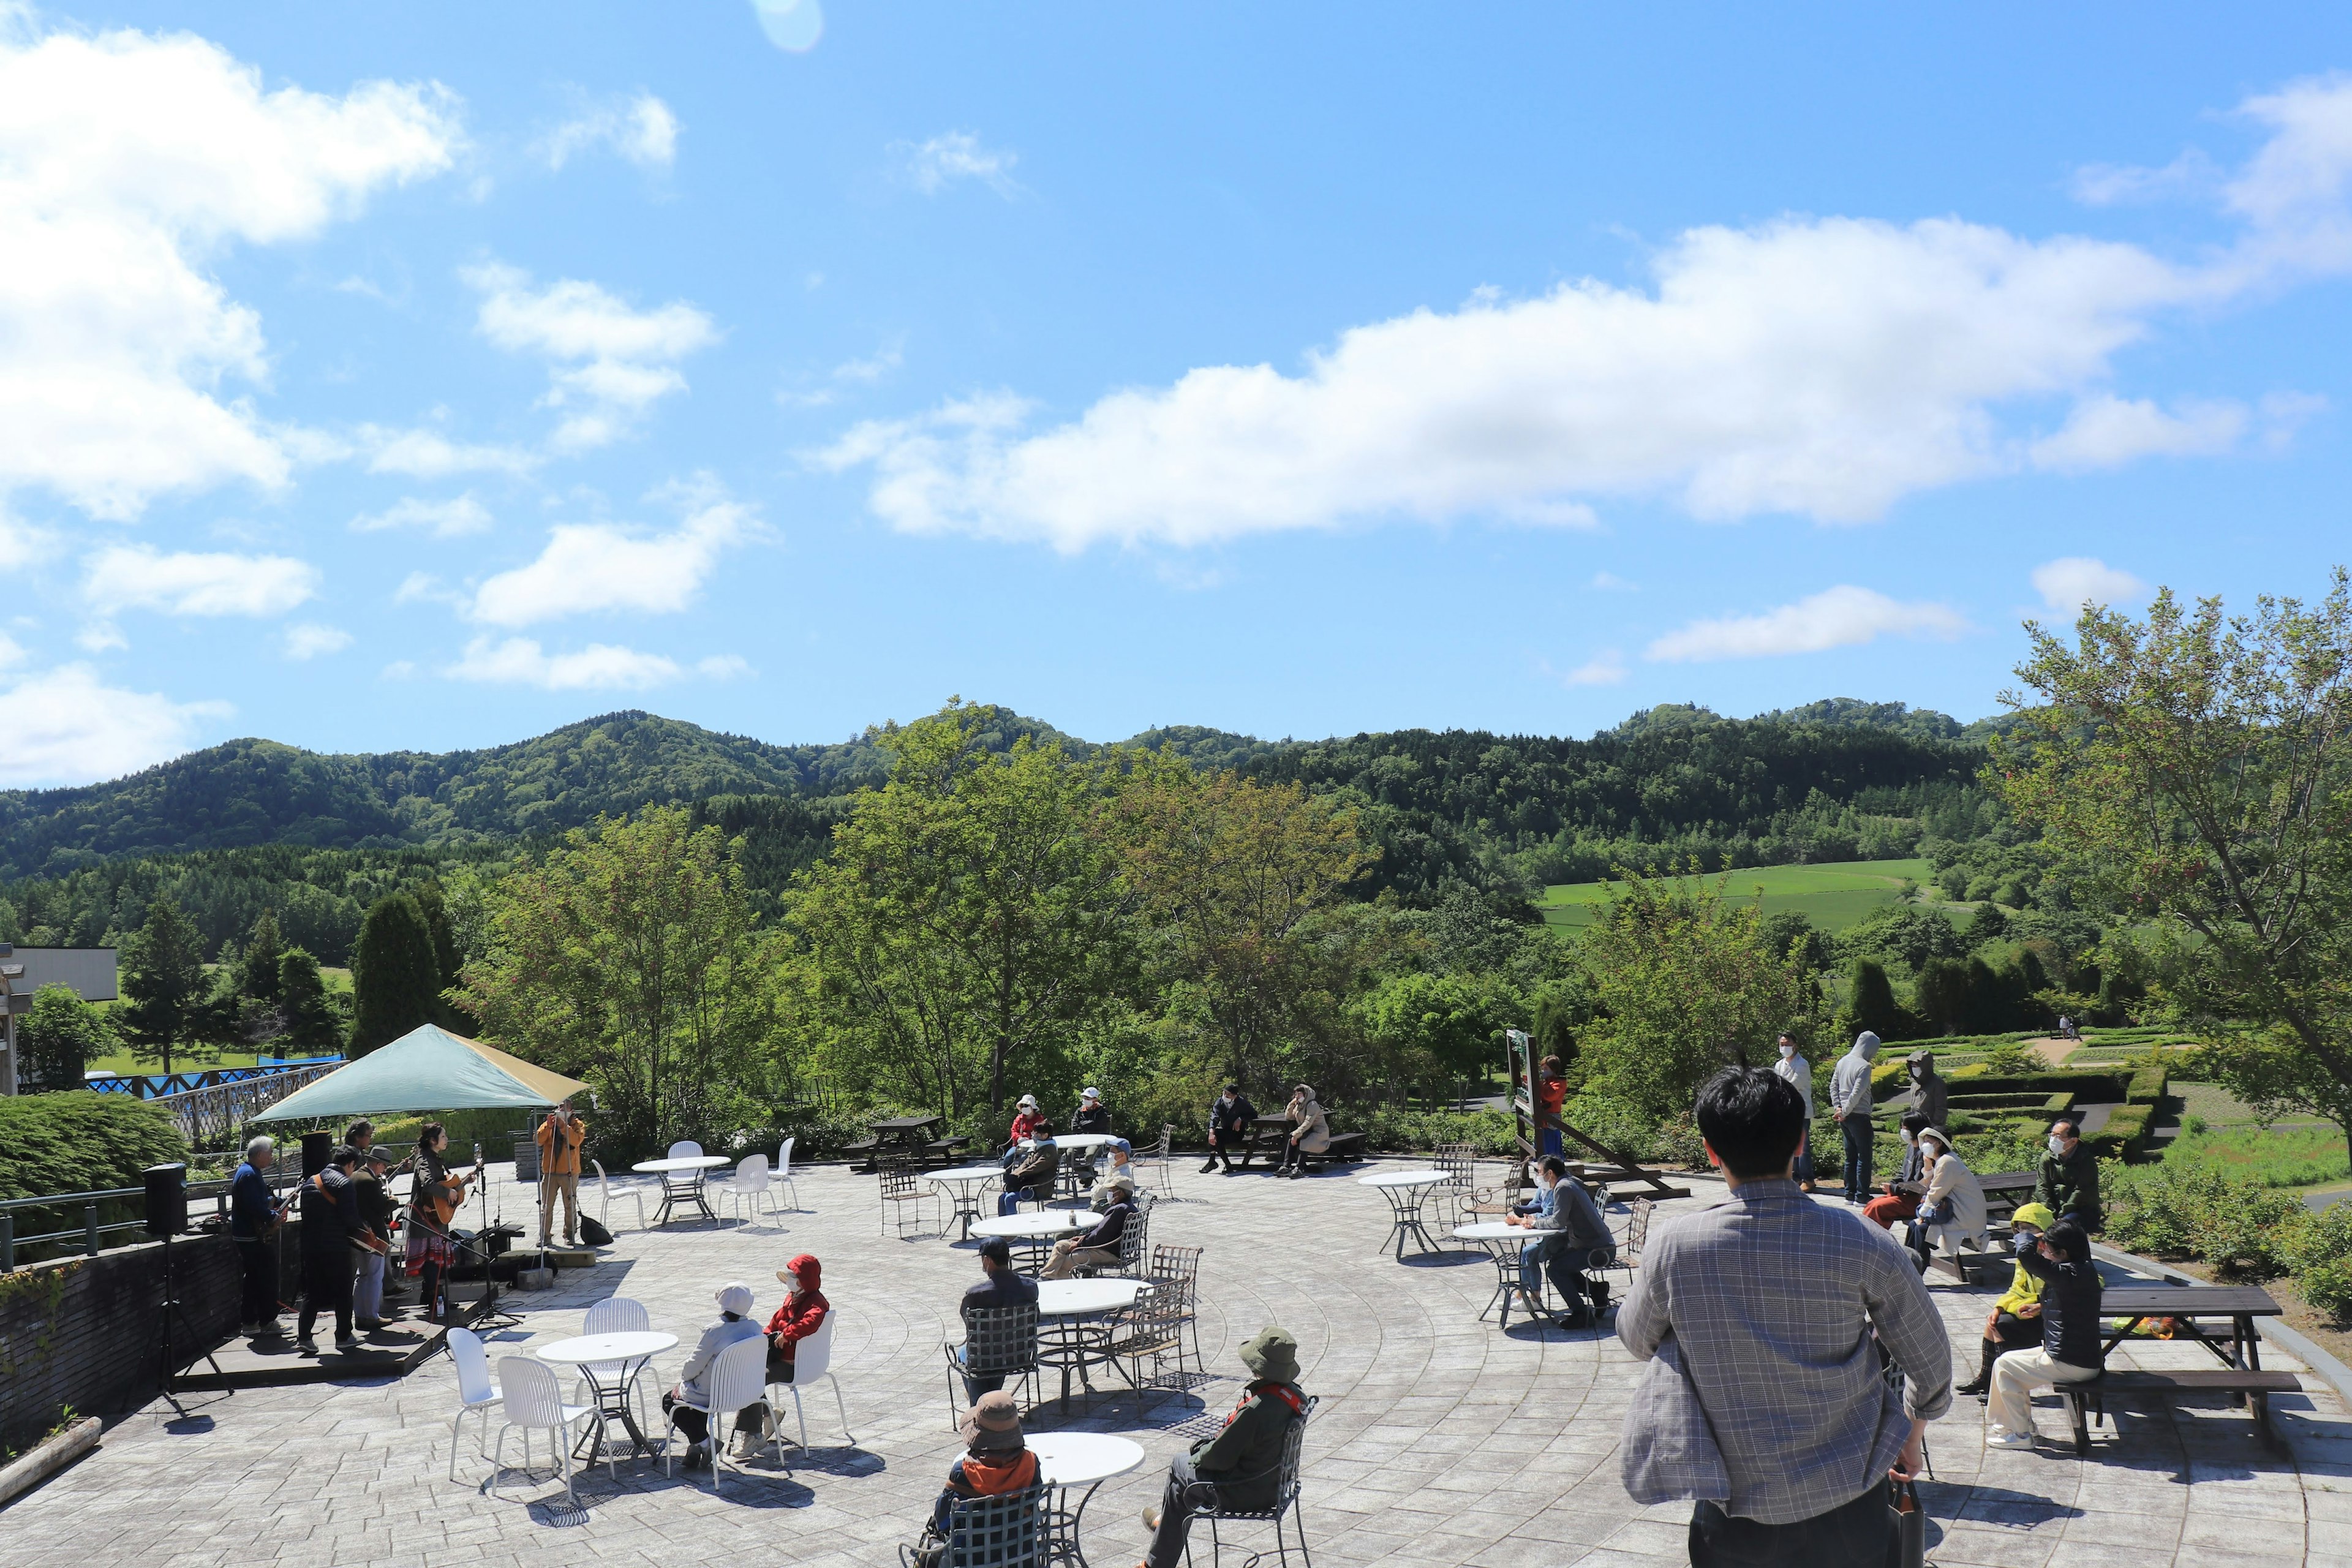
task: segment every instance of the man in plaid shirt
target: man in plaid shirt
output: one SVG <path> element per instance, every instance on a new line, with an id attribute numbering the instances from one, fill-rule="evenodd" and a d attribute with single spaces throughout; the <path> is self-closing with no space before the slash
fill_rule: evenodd
<path id="1" fill-rule="evenodd" d="M 1619 1314 L 1619 1338 L 1635 1356 L 1647 1360 L 1671 1334 L 1728 1475 L 1728 1498 L 1711 1498 L 1699 1481 L 1673 1494 L 1697 1499 L 1688 1537 L 1694 1568 L 1768 1568 L 1882 1563 L 1892 1542 L 1893 1521 L 1882 1478 L 1917 1471 L 1922 1430 L 1950 1405 L 1952 1368 L 1947 1331 L 1912 1260 L 1891 1236 L 1847 1209 L 1815 1204 L 1792 1180 L 1791 1169 L 1804 1128 L 1804 1102 L 1793 1086 L 1767 1069 L 1737 1068 L 1719 1072 L 1699 1093 L 1696 1121 L 1729 1190 L 1723 1201 L 1650 1233 L 1633 1294 Z M 1629 1435 L 1670 1418 L 1646 1379 L 1625 1417 Z M 1882 1346 L 1906 1376 L 1900 1394 L 1883 1377 Z"/>

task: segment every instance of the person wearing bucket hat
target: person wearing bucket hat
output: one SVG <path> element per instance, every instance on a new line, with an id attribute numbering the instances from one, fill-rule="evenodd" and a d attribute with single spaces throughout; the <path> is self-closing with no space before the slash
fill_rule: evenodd
<path id="1" fill-rule="evenodd" d="M 1041 1280 L 1066 1279 L 1082 1268 L 1118 1268 L 1120 1259 L 1120 1245 L 1129 1226 L 1136 1223 L 1137 1210 L 1132 1177 L 1118 1173 L 1107 1183 L 1101 1197 L 1105 1200 L 1101 1216 L 1090 1229 L 1076 1237 L 1055 1242 L 1052 1257 L 1037 1275 Z"/>
<path id="2" fill-rule="evenodd" d="M 688 1440 L 685 1464 L 689 1469 L 708 1461 L 709 1435 L 709 1390 L 704 1381 L 720 1352 L 730 1346 L 761 1334 L 758 1324 L 750 1320 L 755 1299 L 750 1285 L 732 1281 L 714 1292 L 722 1316 L 703 1331 L 697 1347 L 681 1369 L 681 1381 L 661 1398 L 668 1421 Z"/>
<path id="3" fill-rule="evenodd" d="M 1305 1418 L 1307 1399 L 1298 1384 L 1297 1341 L 1287 1331 L 1269 1325 L 1243 1345 L 1238 1354 L 1252 1376 L 1242 1398 L 1216 1436 L 1202 1440 L 1171 1461 L 1168 1484 L 1160 1506 L 1143 1510 L 1143 1523 L 1153 1532 L 1143 1568 L 1172 1568 L 1182 1556 L 1192 1514 L 1206 1507 L 1240 1510 L 1268 1508 L 1276 1499 L 1284 1445 L 1292 1423 Z"/>
<path id="4" fill-rule="evenodd" d="M 967 1451 L 950 1465 L 946 1486 L 935 1502 L 930 1531 L 943 1541 L 948 1534 L 952 1510 L 959 1501 L 1014 1492 L 1036 1484 L 1040 1478 L 1037 1456 L 1026 1447 L 1019 1405 L 1010 1394 L 995 1391 L 982 1394 L 958 1428 Z"/>
<path id="5" fill-rule="evenodd" d="M 1024 1094 L 1020 1098 L 1011 1126 L 1007 1152 L 1011 1151 L 1034 1136 L 1045 1120 L 1036 1098 L 1031 1094 Z"/>
<path id="6" fill-rule="evenodd" d="M 767 1323 L 765 1333 L 768 1340 L 766 1375 L 769 1384 L 792 1384 L 794 1380 L 794 1357 L 797 1342 L 816 1332 L 829 1316 L 830 1303 L 820 1289 L 822 1265 L 812 1254 L 796 1254 L 775 1277 L 789 1287 L 787 1295 Z M 763 1440 L 773 1434 L 773 1412 L 763 1404 L 748 1406 L 738 1413 L 735 1429 L 739 1438 Z"/>
<path id="7" fill-rule="evenodd" d="M 1990 1391 L 1994 1363 L 2007 1351 L 2032 1349 L 2042 1342 L 2042 1331 L 2040 1321 L 2042 1281 L 2021 1264 L 2014 1266 L 2012 1281 L 1989 1314 L 1983 1332 L 1980 1370 L 1975 1380 L 1956 1388 L 1955 1392 L 1985 1398 Z M 2040 1237 L 2057 1218 L 2048 1206 L 2036 1201 L 2020 1205 L 2011 1216 L 2013 1249 L 2021 1253 L 2037 1243 Z"/>
<path id="8" fill-rule="evenodd" d="M 1108 1137 L 1113 1134 L 1111 1113 L 1103 1103 L 1100 1090 L 1089 1085 L 1082 1090 L 1079 1107 L 1071 1117 L 1068 1130 L 1071 1133 Z M 1097 1178 L 1095 1166 L 1089 1162 L 1077 1168 L 1076 1178 L 1081 1190 L 1091 1189 Z"/>

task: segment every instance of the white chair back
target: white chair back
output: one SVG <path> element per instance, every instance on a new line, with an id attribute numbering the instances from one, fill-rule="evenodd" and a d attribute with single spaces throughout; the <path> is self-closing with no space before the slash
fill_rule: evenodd
<path id="1" fill-rule="evenodd" d="M 793 1361 L 795 1384 L 808 1384 L 828 1372 L 835 1327 L 837 1312 L 829 1308 L 817 1331 L 796 1343 Z"/>
<path id="2" fill-rule="evenodd" d="M 764 1335 L 735 1342 L 722 1351 L 715 1360 L 708 1378 L 709 1409 L 715 1414 L 740 1409 L 765 1398 L 767 1341 Z"/>
<path id="3" fill-rule="evenodd" d="M 552 1367 L 532 1357 L 506 1355 L 499 1363 L 499 1383 L 509 1424 L 530 1428 L 554 1428 L 564 1425 L 561 1385 Z"/>
<path id="4" fill-rule="evenodd" d="M 795 1137 L 787 1137 L 782 1142 L 775 1170 L 777 1179 L 782 1180 L 789 1177 L 791 1172 L 792 1157 L 795 1141 Z"/>
<path id="5" fill-rule="evenodd" d="M 650 1315 L 645 1305 L 631 1299 L 612 1298 L 591 1305 L 584 1316 L 583 1333 L 587 1336 L 609 1333 L 650 1331 Z"/>
<path id="6" fill-rule="evenodd" d="M 698 1142 L 689 1140 L 677 1142 L 669 1146 L 667 1157 L 674 1159 L 701 1157 L 705 1152 Z"/>
<path id="7" fill-rule="evenodd" d="M 491 1383 L 484 1343 L 479 1336 L 468 1329 L 452 1327 L 446 1335 L 451 1359 L 457 1371 L 461 1402 L 467 1405 L 482 1404 L 496 1396 L 497 1392 Z"/>
<path id="8" fill-rule="evenodd" d="M 753 1153 L 745 1157 L 738 1165 L 733 1184 L 741 1193 L 755 1194 L 765 1191 L 769 1184 L 769 1164 L 765 1154 Z"/>

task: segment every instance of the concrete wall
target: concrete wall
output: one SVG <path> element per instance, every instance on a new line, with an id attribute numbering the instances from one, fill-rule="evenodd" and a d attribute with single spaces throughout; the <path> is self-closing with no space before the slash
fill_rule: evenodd
<path id="1" fill-rule="evenodd" d="M 20 1447 L 55 1424 L 64 1405 L 88 1415 L 127 1408 L 154 1393 L 159 1364 L 163 1247 L 148 1242 L 98 1254 L 28 1265 L 0 1276 L 0 1443 Z M 225 1237 L 193 1235 L 172 1243 L 173 1273 L 194 1341 L 174 1322 L 174 1359 L 184 1362 L 226 1339 L 237 1326 L 240 1274 L 233 1245 Z"/>

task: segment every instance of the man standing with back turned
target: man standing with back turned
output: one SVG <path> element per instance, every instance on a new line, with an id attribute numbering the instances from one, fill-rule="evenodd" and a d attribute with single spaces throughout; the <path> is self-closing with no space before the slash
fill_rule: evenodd
<path id="1" fill-rule="evenodd" d="M 1861 1031 L 1848 1054 L 1840 1058 L 1832 1071 L 1831 1098 L 1843 1134 L 1845 1169 L 1844 1181 L 1847 1202 L 1859 1206 L 1872 1196 L 1874 1128 L 1872 1117 L 1874 1100 L 1872 1075 L 1881 1041 L 1874 1032 Z"/>
<path id="2" fill-rule="evenodd" d="M 1939 1314 L 1907 1253 L 1889 1236 L 1850 1212 L 1820 1206 L 1800 1191 L 1790 1173 L 1802 1131 L 1803 1103 L 1794 1088 L 1767 1069 L 1727 1068 L 1701 1089 L 1696 1114 L 1710 1159 L 1723 1169 L 1728 1193 L 1721 1202 L 1651 1234 L 1617 1332 L 1634 1356 L 1648 1360 L 1671 1335 L 1723 1458 L 1730 1496 L 1696 1500 L 1687 1539 L 1693 1568 L 1819 1568 L 1829 1563 L 1874 1566 L 1887 1561 L 1895 1531 L 1883 1479 L 1918 1471 L 1922 1430 L 1951 1403 L 1950 1346 Z M 1672 1421 L 1659 1382 L 1645 1378 L 1625 1416 L 1627 1446 Z M 1882 1344 L 1906 1377 L 1899 1394 L 1882 1376 Z"/>

